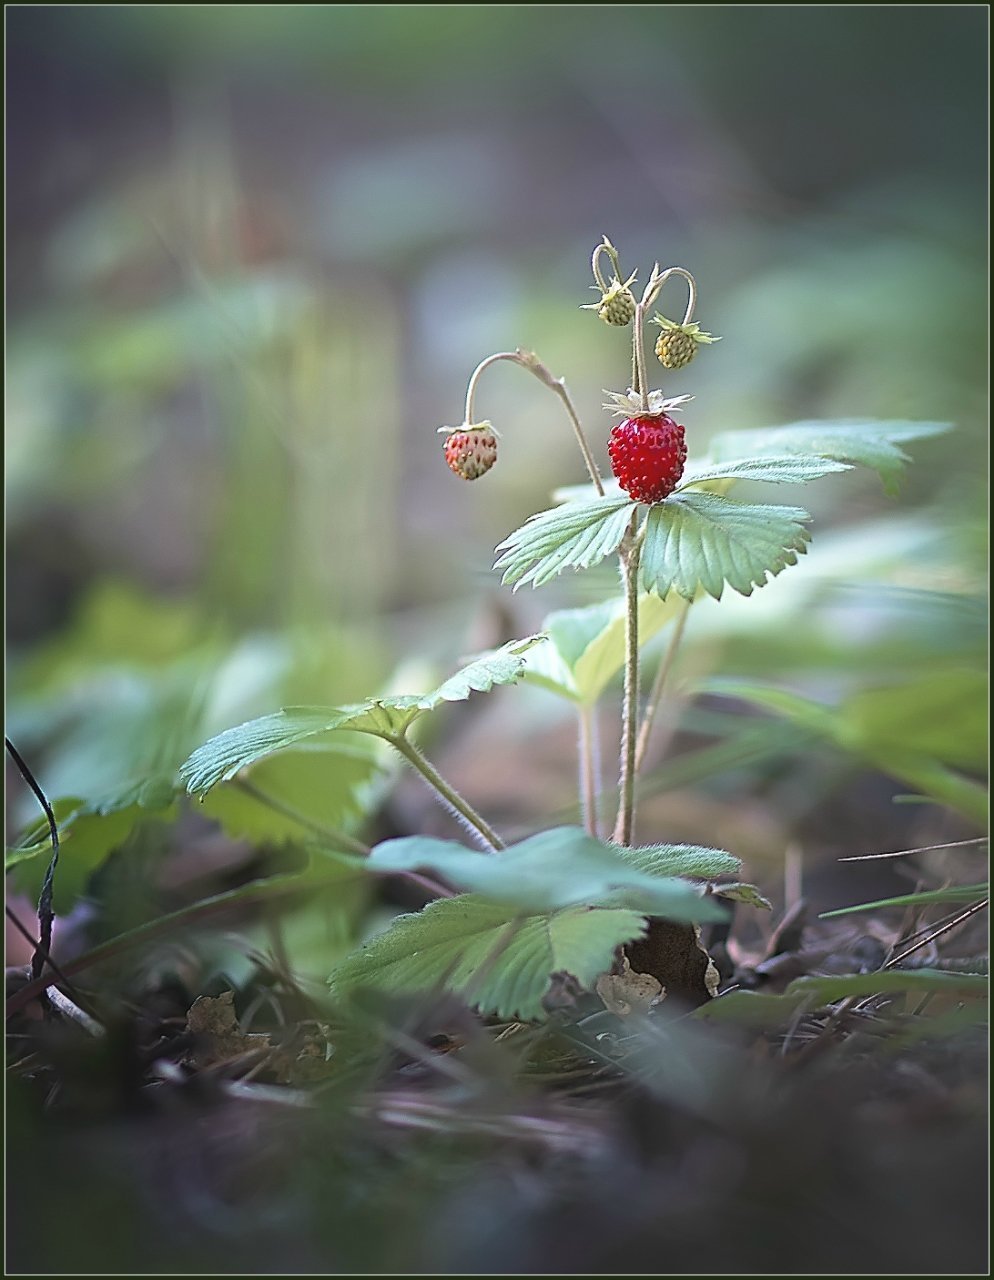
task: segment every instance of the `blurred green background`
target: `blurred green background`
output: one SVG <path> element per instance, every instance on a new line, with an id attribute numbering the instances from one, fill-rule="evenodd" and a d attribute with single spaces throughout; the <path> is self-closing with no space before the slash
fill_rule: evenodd
<path id="1" fill-rule="evenodd" d="M 956 433 L 914 444 L 915 463 L 896 502 L 869 473 L 810 485 L 803 498 L 815 516 L 813 555 L 753 598 L 702 606 L 693 670 L 770 676 L 815 666 L 824 693 L 870 677 L 925 678 L 940 659 L 982 670 L 986 531 L 986 21 L 983 7 L 14 6 L 8 9 L 8 390 L 6 423 L 8 724 L 26 750 L 45 750 L 50 793 L 88 797 L 175 763 L 206 734 L 284 703 L 365 697 L 412 656 L 445 668 L 467 651 L 537 628 L 548 609 L 597 600 L 615 588 L 609 570 L 512 597 L 490 571 L 493 547 L 562 484 L 583 480 L 582 464 L 559 406 L 532 380 L 504 364 L 484 378 L 477 407 L 503 431 L 500 462 L 484 482 L 466 486 L 444 468 L 436 427 L 460 421 L 467 375 L 485 354 L 522 345 L 566 377 L 606 469 L 604 391 L 628 384 L 627 339 L 587 313 L 590 250 L 607 232 L 629 270 L 681 263 L 698 275 L 700 323 L 725 339 L 665 385 L 697 397 L 685 413 L 692 455 L 716 432 L 820 417 L 949 419 Z"/>

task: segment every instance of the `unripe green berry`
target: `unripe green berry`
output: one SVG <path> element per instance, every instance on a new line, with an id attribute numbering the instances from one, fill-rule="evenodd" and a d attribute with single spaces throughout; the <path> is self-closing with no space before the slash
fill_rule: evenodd
<path id="1" fill-rule="evenodd" d="M 634 317 L 636 306 L 634 296 L 628 288 L 615 281 L 603 296 L 597 310 L 598 315 L 604 322 L 613 326 L 623 327 L 629 324 Z"/>
<path id="2" fill-rule="evenodd" d="M 686 366 L 696 355 L 697 343 L 692 336 L 678 329 L 664 329 L 660 333 L 655 345 L 655 353 L 660 363 L 669 370 L 675 370 Z"/>

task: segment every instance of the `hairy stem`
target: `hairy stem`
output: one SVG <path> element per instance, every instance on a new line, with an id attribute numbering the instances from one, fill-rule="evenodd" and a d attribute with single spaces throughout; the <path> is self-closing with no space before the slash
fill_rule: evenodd
<path id="1" fill-rule="evenodd" d="M 656 675 L 644 712 L 636 744 L 634 768 L 637 773 L 640 769 L 647 749 L 653 723 L 669 675 L 682 640 L 691 602 L 683 599 L 681 610 L 677 617 L 669 643 Z"/>
<path id="2" fill-rule="evenodd" d="M 603 484 L 576 410 L 568 391 L 563 378 L 555 378 L 548 369 L 534 354 L 517 349 L 513 352 L 498 352 L 484 359 L 473 372 L 468 385 L 464 413 L 465 424 L 474 424 L 474 402 L 477 385 L 484 370 L 499 361 L 508 360 L 531 372 L 562 401 L 570 420 L 579 447 L 592 482 L 599 496 L 604 496 Z"/>
<path id="3" fill-rule="evenodd" d="M 420 773 L 446 804 L 466 821 L 478 834 L 486 845 L 495 850 L 504 848 L 504 843 L 488 824 L 438 772 L 419 749 L 404 736 L 392 736 L 387 739 L 404 758 Z"/>
<path id="4" fill-rule="evenodd" d="M 641 543 L 633 539 L 630 532 L 620 555 L 624 578 L 626 614 L 626 650 L 619 791 L 619 807 L 613 836 L 614 844 L 630 845 L 632 841 L 634 820 L 635 760 L 638 711 L 639 660 L 638 623 L 638 574 Z"/>
<path id="5" fill-rule="evenodd" d="M 692 318 L 696 307 L 697 293 L 696 281 L 692 273 L 681 267 L 671 267 L 660 273 L 655 270 L 643 297 L 643 304 L 647 308 L 654 303 L 667 279 L 674 275 L 682 276 L 688 284 L 688 301 L 684 317 L 683 324 L 689 324 Z"/>
<path id="6" fill-rule="evenodd" d="M 644 341 L 644 321 L 646 305 L 644 301 L 637 304 L 633 321 L 633 365 L 636 375 L 636 385 L 633 389 L 640 395 L 643 412 L 649 413 L 648 386 L 645 364 Z"/>
<path id="7" fill-rule="evenodd" d="M 579 775 L 581 806 L 585 831 L 594 837 L 598 837 L 598 817 L 597 810 L 599 763 L 595 706 L 582 702 L 578 708 L 579 736 Z"/>

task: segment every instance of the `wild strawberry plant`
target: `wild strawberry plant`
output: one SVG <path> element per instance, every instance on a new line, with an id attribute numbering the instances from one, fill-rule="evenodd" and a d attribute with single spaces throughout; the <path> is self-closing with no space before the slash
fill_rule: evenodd
<path id="1" fill-rule="evenodd" d="M 618 253 L 606 236 L 591 257 L 598 300 L 589 306 L 606 325 L 632 328 L 631 380 L 627 390 L 609 392 L 608 412 L 621 420 L 608 431 L 607 448 L 615 480 L 605 482 L 566 383 L 527 351 L 499 352 L 481 361 L 469 380 L 462 423 L 442 429 L 444 462 L 469 482 L 490 473 L 498 459 L 498 432 L 474 408 L 482 374 L 503 360 L 530 372 L 560 400 L 579 447 L 590 483 L 560 489 L 552 507 L 535 515 L 499 543 L 497 564 L 506 585 L 539 587 L 569 568 L 581 571 L 615 555 L 622 589 L 619 599 L 550 615 L 542 632 L 479 656 L 429 694 L 382 697 L 343 707 L 291 707 L 225 731 L 194 751 L 180 771 L 189 793 L 202 799 L 271 757 L 308 743 L 327 747 L 340 736 L 362 758 L 382 764 L 381 748 L 414 768 L 459 821 L 472 843 L 413 835 L 365 849 L 352 833 L 324 830 L 320 852 L 365 874 L 412 874 L 438 895 L 419 913 L 402 916 L 336 968 L 329 981 L 338 995 L 366 985 L 398 991 L 446 987 L 485 1012 L 525 1019 L 542 1017 L 551 987 L 565 978 L 617 1005 L 604 980 L 626 980 L 632 948 L 655 929 L 669 930 L 669 953 L 698 962 L 698 997 L 705 1002 L 716 993 L 715 972 L 700 944 L 699 925 L 726 918 L 722 897 L 766 907 L 754 886 L 735 882 L 740 860 L 723 850 L 665 843 L 635 844 L 638 774 L 693 603 L 705 594 L 719 600 L 727 588 L 746 596 L 792 565 L 807 550 L 809 514 L 800 507 L 743 501 L 728 492 L 744 480 L 796 485 L 865 465 L 877 471 L 891 491 L 907 458 L 902 443 L 946 430 L 944 424 L 917 422 L 808 422 L 758 431 L 727 431 L 712 438 L 706 454 L 688 457 L 685 423 L 692 395 L 669 395 L 651 383 L 645 353 L 646 323 L 659 326 L 655 355 L 665 372 L 679 372 L 717 339 L 696 324 L 697 281 L 684 267 L 653 268 L 639 299 L 632 290 L 638 273 L 623 277 Z M 439 772 L 417 742 L 419 721 L 441 706 L 524 678 L 542 685 L 575 704 L 580 726 L 578 771 L 581 826 L 555 826 L 511 845 Z M 617 810 L 609 834 L 602 826 L 593 736 L 593 710 L 620 671 L 623 683 Z M 682 280 L 689 294 L 682 322 L 652 311 L 669 280 Z M 664 628 L 670 641 L 648 693 L 642 689 L 642 650 Z M 666 994 L 666 972 L 654 974 L 656 1001 Z"/>

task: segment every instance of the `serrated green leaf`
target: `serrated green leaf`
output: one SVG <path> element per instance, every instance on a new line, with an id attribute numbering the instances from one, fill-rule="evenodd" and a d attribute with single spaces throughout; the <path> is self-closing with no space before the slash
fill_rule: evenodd
<path id="1" fill-rule="evenodd" d="M 671 589 L 691 601 L 701 588 L 718 600 L 726 584 L 745 596 L 766 583 L 768 575 L 776 575 L 804 553 L 809 535 L 801 523 L 811 518 L 800 508 L 745 504 L 719 495 L 687 490 L 651 507 L 646 522 L 639 572 L 645 589 L 665 598 Z"/>
<path id="2" fill-rule="evenodd" d="M 819 918 L 823 919 L 883 908 L 963 902 L 981 899 L 989 894 L 989 882 L 980 884 L 961 886 L 950 886 L 943 889 L 913 893 L 856 905 L 827 912 L 821 913 Z"/>
<path id="3" fill-rule="evenodd" d="M 345 707 L 290 707 L 224 731 L 194 751 L 181 768 L 180 775 L 190 793 L 201 796 L 256 761 L 305 741 L 344 731 L 369 734 L 389 738 L 402 735 L 419 716 L 445 702 L 463 700 L 474 691 L 489 691 L 493 686 L 511 683 L 523 674 L 525 653 L 534 645 L 546 639 L 541 635 L 513 641 L 499 649 L 477 658 L 429 694 L 372 699 Z"/>
<path id="4" fill-rule="evenodd" d="M 626 494 L 573 503 L 536 514 L 498 545 L 497 552 L 504 551 L 495 564 L 495 569 L 504 569 L 503 582 L 518 587 L 530 582 L 537 587 L 554 578 L 565 568 L 588 568 L 618 548 L 636 506 Z"/>
<path id="5" fill-rule="evenodd" d="M 850 464 L 823 457 L 811 457 L 785 454 L 781 456 L 742 458 L 725 461 L 691 460 L 685 468 L 682 479 L 675 492 L 680 492 L 694 485 L 726 480 L 751 480 L 777 484 L 803 483 L 853 469 Z"/>
<path id="6" fill-rule="evenodd" d="M 709 446 L 710 457 L 719 462 L 730 459 L 802 455 L 812 458 L 827 458 L 868 467 L 878 472 L 888 493 L 895 493 L 900 474 L 909 457 L 898 445 L 911 440 L 939 435 L 951 429 L 952 424 L 939 422 L 841 420 L 837 421 L 815 421 L 800 422 L 773 428 L 725 432 L 713 437 Z"/>
<path id="7" fill-rule="evenodd" d="M 329 980 L 333 996 L 342 996 L 353 987 L 372 987 L 398 993 L 442 988 L 466 998 L 481 1012 L 507 1018 L 542 1019 L 542 1002 L 554 973 L 568 973 L 587 989 L 612 965 L 616 948 L 643 935 L 645 919 L 631 910 L 572 908 L 563 911 L 515 917 L 508 907 L 470 894 L 432 902 L 419 913 L 396 918 L 389 928 L 337 966 Z"/>
<path id="8" fill-rule="evenodd" d="M 370 870 L 383 872 L 424 871 L 444 879 L 455 887 L 528 911 L 549 911 L 576 906 L 620 906 L 672 920 L 692 922 L 724 919 L 724 913 L 692 884 L 659 871 L 668 858 L 671 864 L 709 857 L 727 871 L 727 862 L 738 863 L 720 851 L 676 849 L 671 846 L 654 846 L 640 850 L 623 850 L 591 837 L 578 827 L 562 827 L 541 833 L 495 853 L 479 853 L 456 842 L 418 836 L 389 840 L 375 847 L 366 863 Z M 639 856 L 643 857 L 646 870 L 638 863 Z"/>

